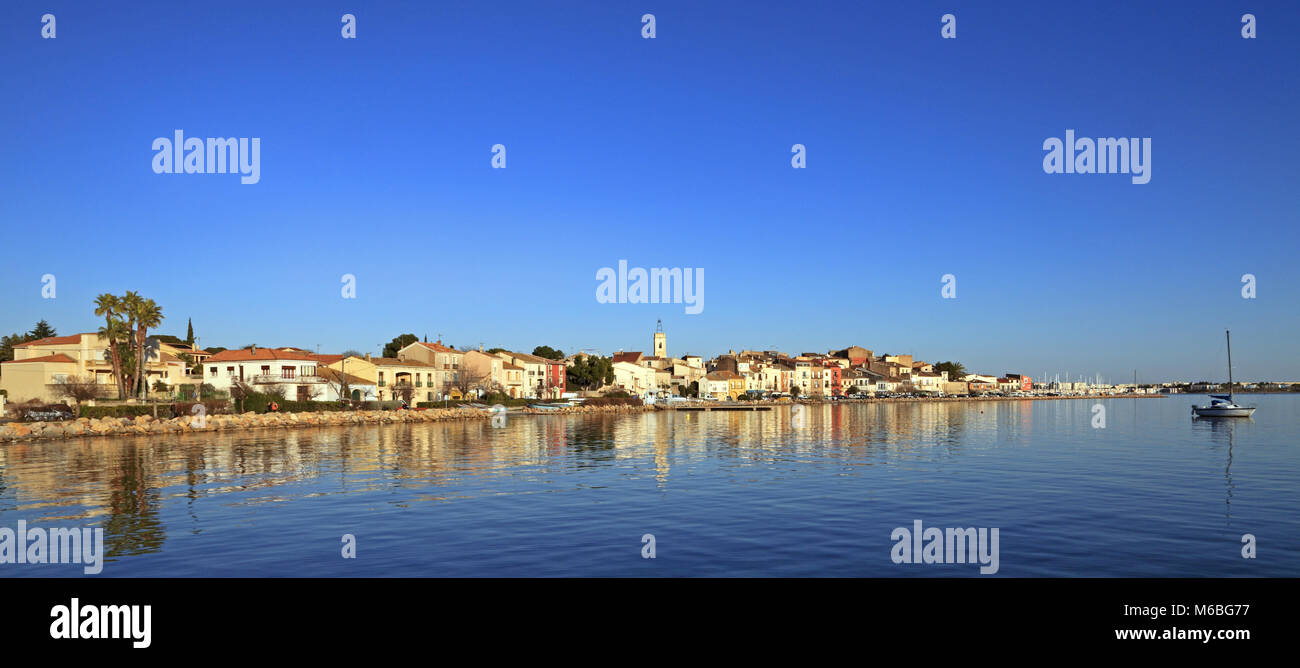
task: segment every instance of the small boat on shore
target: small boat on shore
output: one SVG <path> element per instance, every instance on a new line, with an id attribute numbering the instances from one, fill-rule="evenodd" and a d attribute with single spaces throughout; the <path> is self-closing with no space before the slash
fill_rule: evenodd
<path id="1" fill-rule="evenodd" d="M 1250 417 L 1257 408 L 1253 406 L 1241 406 L 1235 403 L 1233 393 L 1233 387 L 1230 340 L 1230 331 L 1224 330 L 1227 342 L 1228 369 L 1229 377 L 1228 394 L 1210 394 L 1211 404 L 1207 406 L 1195 405 L 1191 409 L 1197 417 Z"/>
<path id="2" fill-rule="evenodd" d="M 555 411 L 560 410 L 566 406 L 554 404 L 538 404 L 528 404 L 529 408 L 547 411 Z"/>

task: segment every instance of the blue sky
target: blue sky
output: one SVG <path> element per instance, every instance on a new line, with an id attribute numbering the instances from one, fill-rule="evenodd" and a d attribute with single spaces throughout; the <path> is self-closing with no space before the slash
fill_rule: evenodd
<path id="1" fill-rule="evenodd" d="M 995 372 L 1102 374 L 1118 380 L 1222 377 L 1222 330 L 1233 328 L 1238 378 L 1300 379 L 1296 265 L 1300 136 L 1295 130 L 1300 62 L 1300 8 L 1293 3 L 863 3 L 655 2 L 100 3 L 8 1 L 0 11 L 0 218 L 6 250 L 0 272 L 0 331 L 24 331 L 42 317 L 65 333 L 94 329 L 93 296 L 132 289 L 157 300 L 168 318 L 161 330 L 182 335 L 190 317 L 203 346 L 280 345 L 373 351 L 403 331 L 458 345 L 648 350 L 656 319 L 663 318 L 671 354 L 712 354 L 745 347 L 821 352 L 852 344 Z M 177 129 L 192 137 L 261 137 L 261 182 L 241 186 L 238 176 L 154 174 L 151 143 Z M 1134 186 L 1127 175 L 1044 174 L 1042 143 L 1069 130 L 1082 137 L 1151 137 L 1152 181 Z M 687 316 L 682 304 L 599 304 L 595 272 L 622 259 L 632 266 L 704 268 L 705 311 Z M 940 39 L 940 15 L 957 15 L 957 40 Z M 356 14 L 358 39 L 342 40 L 340 15 Z M 41 14 L 56 14 L 57 39 L 40 39 Z M 1241 39 L 1241 14 L 1257 16 L 1259 38 Z M 791 169 L 791 145 L 807 146 L 807 169 Z M 339 297 L 343 274 L 357 276 L 357 299 Z M 957 299 L 940 298 L 942 275 L 957 276 Z M 1241 298 L 1241 275 L 1257 276 L 1257 299 Z M 656 15 L 656 39 L 642 39 L 640 16 Z M 507 146 L 507 169 L 491 169 L 491 148 Z M 57 277 L 57 298 L 41 298 L 42 275 Z"/>

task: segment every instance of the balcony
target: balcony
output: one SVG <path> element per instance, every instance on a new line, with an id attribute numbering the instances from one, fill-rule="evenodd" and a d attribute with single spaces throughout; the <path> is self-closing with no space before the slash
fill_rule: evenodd
<path id="1" fill-rule="evenodd" d="M 312 375 L 301 375 L 287 376 L 272 374 L 261 374 L 252 376 L 251 382 L 255 384 L 314 384 L 327 382 L 323 377 Z"/>

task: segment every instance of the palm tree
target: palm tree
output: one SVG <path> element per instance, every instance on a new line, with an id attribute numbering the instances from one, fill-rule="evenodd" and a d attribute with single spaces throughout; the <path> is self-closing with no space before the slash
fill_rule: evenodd
<path id="1" fill-rule="evenodd" d="M 136 322 L 136 316 L 143 301 L 139 294 L 134 291 L 128 291 L 119 299 L 120 313 L 125 314 L 128 339 L 128 345 L 134 352 L 135 346 Z M 137 392 L 138 366 L 132 363 L 131 373 L 132 377 L 131 387 L 127 391 L 127 396 L 134 396 Z M 139 359 L 139 355 L 135 355 L 137 361 Z"/>
<path id="2" fill-rule="evenodd" d="M 159 326 L 163 320 L 161 308 L 151 299 L 138 298 L 133 302 L 134 308 L 129 311 L 135 324 L 135 346 L 137 370 L 137 374 L 135 382 L 140 400 L 144 399 L 147 388 L 146 362 L 151 351 L 146 349 L 147 332 L 149 328 Z M 128 292 L 128 296 L 134 293 Z"/>
<path id="3" fill-rule="evenodd" d="M 105 317 L 107 324 L 98 331 L 99 336 L 107 341 L 119 400 L 123 398 L 125 389 L 122 366 L 117 344 L 121 340 L 126 338 L 127 332 L 126 327 L 119 317 L 122 305 L 119 298 L 109 293 L 103 293 L 98 296 L 95 303 L 95 315 Z"/>
<path id="4" fill-rule="evenodd" d="M 125 389 L 124 370 L 118 344 L 127 339 L 129 333 L 124 323 L 119 318 L 109 318 L 105 326 L 99 329 L 98 334 L 101 338 L 108 341 L 108 350 L 112 364 L 114 379 L 116 385 L 119 400 L 124 398 Z"/>

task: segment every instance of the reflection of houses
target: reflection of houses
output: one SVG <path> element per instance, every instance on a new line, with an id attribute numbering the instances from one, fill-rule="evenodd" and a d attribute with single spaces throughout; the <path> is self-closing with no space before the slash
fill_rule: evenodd
<path id="1" fill-rule="evenodd" d="M 255 392 L 283 392 L 285 398 L 300 401 L 324 399 L 328 391 L 326 379 L 317 373 L 318 362 L 317 355 L 296 349 L 269 349 L 252 346 L 248 349 L 226 350 L 207 358 L 204 363 L 205 374 L 202 381 L 219 391 L 229 391 L 236 383 L 241 382 L 251 387 Z"/>
<path id="2" fill-rule="evenodd" d="M 117 393 L 107 341 L 94 332 L 64 336 L 49 337 L 13 346 L 15 359 L 4 363 L 0 370 L 0 389 L 5 389 L 11 402 L 32 399 L 54 401 L 59 399 L 58 386 L 63 381 L 92 379 L 102 387 L 99 397 L 116 399 Z M 185 383 L 188 375 L 187 365 L 170 350 L 193 351 L 183 347 L 159 343 L 151 338 L 151 346 L 145 347 L 150 356 L 146 363 L 146 377 L 151 393 L 154 382 L 162 381 L 171 386 Z"/>

